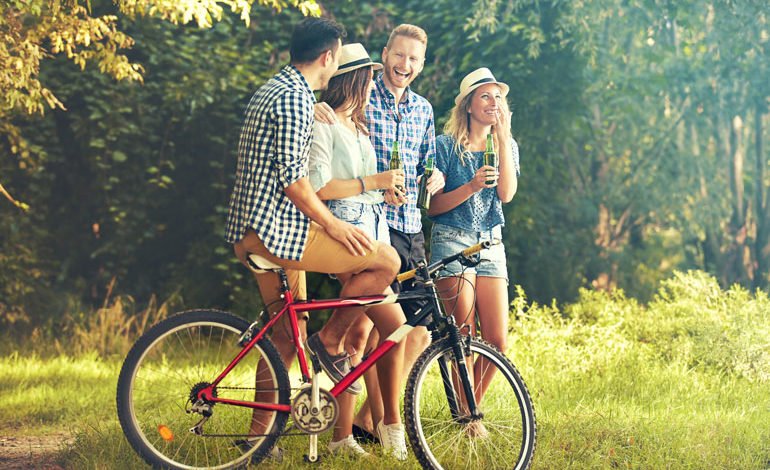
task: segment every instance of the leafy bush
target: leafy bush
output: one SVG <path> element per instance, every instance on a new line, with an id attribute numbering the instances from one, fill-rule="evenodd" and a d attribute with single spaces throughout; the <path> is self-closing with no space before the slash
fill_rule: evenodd
<path id="1" fill-rule="evenodd" d="M 699 368 L 719 374 L 740 376 L 752 381 L 767 382 L 770 378 L 770 302 L 766 292 L 759 290 L 753 294 L 737 285 L 723 291 L 714 277 L 698 270 L 685 273 L 676 272 L 673 277 L 662 282 L 652 301 L 646 306 L 626 297 L 623 291 L 604 292 L 581 290 L 578 301 L 561 309 L 555 305 L 542 306 L 535 303 L 527 307 L 525 293 L 518 287 L 518 296 L 513 303 L 513 327 L 515 340 L 527 344 L 538 344 L 539 361 L 556 368 L 560 374 L 600 374 L 615 367 L 632 367 L 637 360 L 654 360 L 669 364 L 678 364 L 688 368 Z"/>

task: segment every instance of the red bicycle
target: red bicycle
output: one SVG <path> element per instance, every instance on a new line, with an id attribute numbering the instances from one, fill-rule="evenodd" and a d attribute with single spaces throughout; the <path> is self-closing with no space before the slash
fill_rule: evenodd
<path id="1" fill-rule="evenodd" d="M 499 241 L 487 241 L 430 265 L 423 263 L 416 269 L 399 275 L 399 281 L 416 278 L 417 289 L 397 294 L 323 300 L 294 301 L 284 271 L 271 267 L 280 277 L 285 306 L 275 317 L 249 323 L 240 317 L 217 310 L 196 310 L 179 313 L 153 326 L 133 346 L 122 365 L 117 388 L 117 411 L 124 434 L 137 453 L 153 467 L 182 469 L 203 468 L 225 469 L 255 464 L 267 457 L 281 436 L 301 434 L 311 436 L 306 461 L 318 462 L 317 435 L 333 427 L 338 413 L 336 397 L 428 316 L 433 342 L 417 360 L 407 380 L 404 405 L 405 426 L 414 455 L 424 468 L 529 468 L 535 448 L 536 434 L 535 415 L 526 385 L 510 360 L 495 347 L 478 338 L 462 335 L 452 316 L 443 313 L 439 296 L 433 280 L 441 268 L 457 259 L 468 265 L 474 263 L 473 255 Z M 296 318 L 298 312 L 413 301 L 427 301 L 427 305 L 370 353 L 328 392 L 312 377 L 321 370 L 314 358 L 311 376 Z M 294 385 L 275 347 L 266 333 L 282 315 L 289 315 L 299 365 L 299 383 Z M 254 269 L 264 269 L 264 260 L 252 255 L 249 261 Z M 483 379 L 473 376 L 473 366 L 480 363 Z"/>

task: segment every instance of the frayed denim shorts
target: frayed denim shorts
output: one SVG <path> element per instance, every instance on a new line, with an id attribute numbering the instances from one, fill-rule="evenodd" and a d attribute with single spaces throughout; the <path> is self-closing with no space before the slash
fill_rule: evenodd
<path id="1" fill-rule="evenodd" d="M 433 263 L 483 241 L 494 239 L 501 239 L 501 226 L 497 226 L 490 230 L 479 232 L 466 230 L 434 222 L 431 232 L 430 255 L 430 263 Z M 439 273 L 440 277 L 458 276 L 464 273 L 479 276 L 502 278 L 508 280 L 508 276 L 505 251 L 502 243 L 480 252 L 481 262 L 475 267 L 462 266 L 459 261 L 452 262 Z"/>
<path id="2" fill-rule="evenodd" d="M 343 200 L 328 200 L 327 205 L 332 213 L 338 218 L 364 230 L 374 240 L 390 244 L 389 230 L 382 204 L 369 204 Z"/>

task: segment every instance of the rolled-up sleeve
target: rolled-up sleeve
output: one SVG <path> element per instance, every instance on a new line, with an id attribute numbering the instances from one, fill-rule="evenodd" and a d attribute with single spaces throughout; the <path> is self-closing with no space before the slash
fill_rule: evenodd
<path id="1" fill-rule="evenodd" d="M 313 125 L 313 138 L 308 157 L 308 172 L 309 179 L 314 191 L 318 191 L 326 185 L 332 178 L 332 160 L 333 142 L 332 129 L 331 125 L 317 122 Z"/>
<path id="2" fill-rule="evenodd" d="M 275 152 L 273 156 L 274 173 L 280 186 L 284 188 L 292 184 L 307 174 L 307 157 L 303 147 L 307 134 L 312 132 L 313 114 L 312 102 L 301 92 L 288 92 L 279 96 L 275 103 L 273 110 Z"/>

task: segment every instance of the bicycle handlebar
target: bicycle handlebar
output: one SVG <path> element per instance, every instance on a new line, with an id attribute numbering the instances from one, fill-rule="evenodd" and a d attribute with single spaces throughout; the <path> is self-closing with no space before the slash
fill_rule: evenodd
<path id="1" fill-rule="evenodd" d="M 438 261 L 432 265 L 428 266 L 428 271 L 431 275 L 439 269 L 461 257 L 468 257 L 492 246 L 501 243 L 501 240 L 497 239 L 492 239 L 476 244 L 460 252 Z M 400 283 L 415 277 L 417 273 L 417 269 L 413 269 L 400 274 L 395 279 Z"/>

